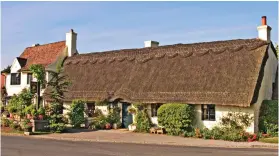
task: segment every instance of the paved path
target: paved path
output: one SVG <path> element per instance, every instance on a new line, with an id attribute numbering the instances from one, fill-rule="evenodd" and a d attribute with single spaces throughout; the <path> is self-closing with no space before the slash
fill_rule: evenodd
<path id="1" fill-rule="evenodd" d="M 246 149 L 220 148 L 212 148 L 204 147 L 206 148 L 196 147 L 168 146 L 166 145 L 149 145 L 135 144 L 113 143 L 84 142 L 80 141 L 79 142 L 38 139 L 29 137 L 15 136 L 2 136 L 1 139 L 2 144 L 1 151 L 2 156 L 94 156 L 142 156 L 146 155 L 153 156 L 212 156 L 210 155 L 219 156 L 264 156 L 274 156 L 278 155 L 277 150 L 271 149 Z"/>
<path id="2" fill-rule="evenodd" d="M 87 141 L 110 142 L 127 143 L 150 144 L 176 145 L 187 146 L 211 147 L 218 147 L 239 148 L 249 148 L 253 147 L 260 148 L 278 148 L 278 144 L 273 144 L 257 142 L 247 143 L 249 142 L 234 142 L 218 140 L 208 140 L 192 138 L 185 138 L 177 136 L 171 136 L 155 134 L 135 133 L 127 131 L 119 130 L 101 130 L 99 131 L 86 131 L 82 132 L 78 131 L 73 131 L 72 133 L 54 134 L 44 135 L 32 136 L 30 137 L 48 138 L 66 140 Z"/>

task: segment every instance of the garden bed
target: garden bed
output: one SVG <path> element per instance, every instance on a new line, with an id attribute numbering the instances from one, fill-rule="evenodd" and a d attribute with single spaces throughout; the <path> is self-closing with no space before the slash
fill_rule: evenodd
<path id="1" fill-rule="evenodd" d="M 23 134 L 24 132 L 23 131 L 15 130 L 9 127 L 2 127 L 1 125 L 1 133 L 12 133 Z"/>

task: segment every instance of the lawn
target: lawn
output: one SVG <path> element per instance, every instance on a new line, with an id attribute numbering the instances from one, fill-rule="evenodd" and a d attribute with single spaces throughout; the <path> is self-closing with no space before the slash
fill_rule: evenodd
<path id="1" fill-rule="evenodd" d="M 271 143 L 276 143 L 277 145 L 278 141 L 278 137 L 273 137 L 271 138 L 260 138 L 259 140 L 260 142 Z"/>

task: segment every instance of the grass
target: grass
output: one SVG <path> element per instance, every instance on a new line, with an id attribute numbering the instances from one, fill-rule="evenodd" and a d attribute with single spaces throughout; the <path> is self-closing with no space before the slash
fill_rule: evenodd
<path id="1" fill-rule="evenodd" d="M 277 144 L 278 142 L 278 137 L 273 137 L 271 138 L 260 138 L 259 141 L 261 142 L 268 143 L 272 143 Z"/>

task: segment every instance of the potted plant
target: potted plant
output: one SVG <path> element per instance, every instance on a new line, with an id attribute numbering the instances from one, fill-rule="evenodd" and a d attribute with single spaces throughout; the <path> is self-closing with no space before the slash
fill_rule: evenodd
<path id="1" fill-rule="evenodd" d="M 106 123 L 105 126 L 106 129 L 111 129 L 111 124 L 110 123 Z"/>
<path id="2" fill-rule="evenodd" d="M 135 131 L 136 129 L 136 125 L 133 123 L 129 125 L 128 128 L 129 131 Z"/>
<path id="3" fill-rule="evenodd" d="M 13 118 L 13 114 L 16 113 L 17 110 L 16 109 L 14 106 L 10 106 L 8 109 L 8 110 L 10 114 L 10 118 Z"/>
<path id="4" fill-rule="evenodd" d="M 42 106 L 41 108 L 39 108 L 38 113 L 39 117 L 38 115 L 39 120 L 43 120 L 45 115 L 45 110 Z"/>
<path id="5" fill-rule="evenodd" d="M 136 112 L 136 108 L 129 106 L 128 111 L 128 113 L 133 114 L 137 113 Z"/>
<path id="6" fill-rule="evenodd" d="M 23 126 L 24 132 L 32 132 L 32 126 L 33 128 L 32 124 L 29 119 L 25 119 L 23 122 Z"/>
<path id="7" fill-rule="evenodd" d="M 38 113 L 36 109 L 34 107 L 31 111 L 31 114 L 34 120 L 37 119 Z"/>

